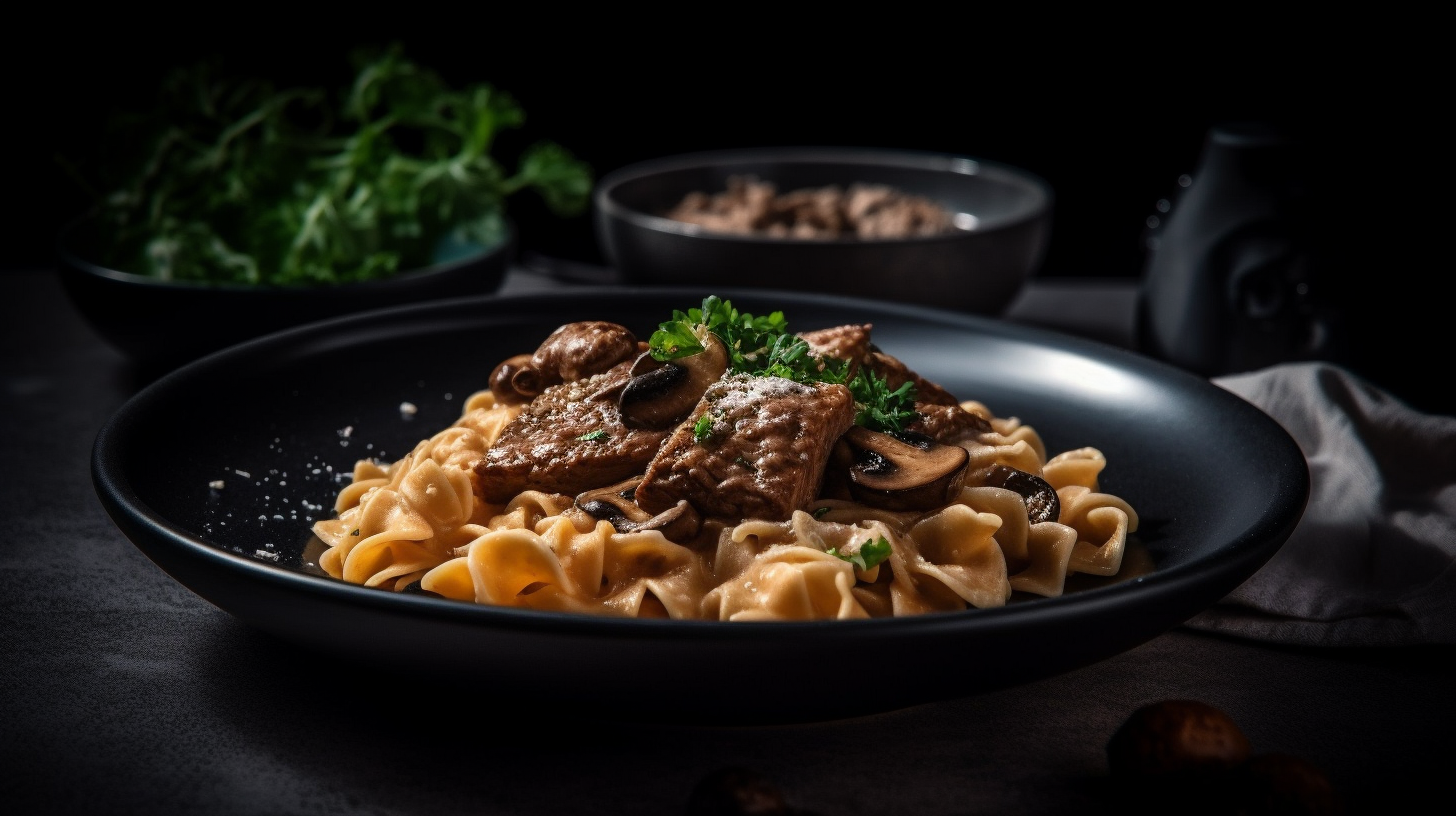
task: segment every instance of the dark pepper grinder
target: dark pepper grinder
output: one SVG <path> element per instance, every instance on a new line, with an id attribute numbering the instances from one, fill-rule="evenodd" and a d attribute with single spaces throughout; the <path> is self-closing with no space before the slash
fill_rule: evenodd
<path id="1" fill-rule="evenodd" d="M 1220 125 L 1209 130 L 1192 180 L 1172 206 L 1159 234 L 1150 242 L 1138 308 L 1138 342 L 1143 352 L 1207 377 L 1249 371 L 1286 361 L 1338 358 L 1340 341 L 1340 318 L 1321 295 L 1330 255 L 1322 235 L 1321 203 L 1311 186 L 1298 141 L 1277 128 L 1260 122 Z"/>

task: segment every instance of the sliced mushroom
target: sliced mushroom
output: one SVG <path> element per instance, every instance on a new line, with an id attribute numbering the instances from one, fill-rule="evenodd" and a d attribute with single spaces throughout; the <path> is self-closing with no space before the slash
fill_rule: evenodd
<path id="1" fill-rule="evenodd" d="M 689 540 L 696 536 L 701 527 L 701 516 L 687 501 L 680 501 L 672 507 L 653 516 L 635 504 L 634 493 L 642 477 L 637 476 L 613 485 L 585 492 L 575 497 L 576 506 L 595 519 L 610 521 L 618 532 L 626 533 L 656 530 L 671 541 L 680 542 Z"/>
<path id="2" fill-rule="evenodd" d="M 521 395 L 528 401 L 539 395 L 549 387 L 561 382 L 559 378 L 552 376 L 548 376 L 532 365 L 529 358 L 526 363 L 512 373 L 510 379 L 510 386 L 513 391 Z"/>
<path id="3" fill-rule="evenodd" d="M 618 530 L 622 532 L 657 530 L 668 540 L 678 543 L 686 542 L 696 537 L 701 528 L 702 518 L 695 508 L 685 500 L 680 500 L 676 505 L 654 516 L 646 522 L 635 526 L 634 530 Z"/>
<path id="4" fill-rule="evenodd" d="M 651 514 L 640 508 L 635 502 L 634 496 L 636 488 L 641 481 L 641 475 L 628 479 L 609 486 L 584 492 L 575 498 L 575 505 L 596 519 L 611 521 L 616 525 L 620 522 L 630 524 L 642 523 L 650 519 Z"/>
<path id="5" fill-rule="evenodd" d="M 631 378 L 623 389 L 618 404 L 625 423 L 632 427 L 660 429 L 669 427 L 685 418 L 696 405 L 708 388 L 726 373 L 728 364 L 727 350 L 715 335 L 709 334 L 703 351 L 688 357 L 664 363 L 658 368 L 647 370 Z M 639 359 L 644 369 L 648 366 Z"/>
<path id="6" fill-rule="evenodd" d="M 629 379 L 624 385 L 618 399 L 618 405 L 625 422 L 630 427 L 659 429 L 671 426 L 693 407 L 701 396 L 693 397 L 689 384 L 689 373 L 686 367 L 675 362 Z"/>
<path id="7" fill-rule="evenodd" d="M 589 401 L 606 400 L 619 401 L 622 393 L 629 384 L 636 378 L 664 368 L 667 364 L 654 358 L 650 351 L 644 351 L 634 360 L 632 365 L 629 369 L 627 378 L 621 379 L 614 382 L 589 396 Z"/>
<path id="8" fill-rule="evenodd" d="M 499 402 L 506 404 L 519 404 L 528 402 L 540 391 L 524 379 L 522 383 L 528 385 L 529 393 L 518 389 L 515 384 L 515 379 L 518 374 L 529 369 L 531 355 L 523 354 L 506 359 L 496 366 L 489 378 L 489 388 Z"/>
<path id="9" fill-rule="evenodd" d="M 855 425 L 842 438 L 855 453 L 855 464 L 849 469 L 849 490 L 855 500 L 876 507 L 893 510 L 927 510 L 945 505 L 960 491 L 965 479 L 969 456 L 965 448 L 937 443 L 925 437 L 908 436 L 904 439 Z"/>
<path id="10" fill-rule="evenodd" d="M 634 361 L 629 371 L 629 377 L 635 377 L 663 367 L 665 363 L 655 358 L 649 350 L 640 354 Z"/>
<path id="11" fill-rule="evenodd" d="M 997 487 L 1015 491 L 1024 498 L 1030 523 L 1034 524 L 1049 521 L 1057 521 L 1060 515 L 1060 504 L 1057 492 L 1047 481 L 1033 474 L 1003 465 L 992 465 L 977 471 L 968 477 L 970 483 L 982 486 Z"/>

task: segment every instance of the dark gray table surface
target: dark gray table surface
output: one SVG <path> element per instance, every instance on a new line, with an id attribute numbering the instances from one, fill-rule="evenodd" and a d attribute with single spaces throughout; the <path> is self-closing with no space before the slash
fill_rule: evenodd
<path id="1" fill-rule="evenodd" d="M 1444 812 L 1456 717 L 1456 670 L 1451 649 L 1302 650 L 1211 636 L 1179 628 L 1125 653 L 1070 673 L 1011 689 L 847 721 L 765 728 L 715 728 L 595 721 L 536 706 L 522 708 L 488 688 L 414 688 L 394 677 L 370 676 L 260 634 L 201 599 L 159 570 L 110 523 L 93 490 L 89 470 L 91 443 L 110 414 L 141 387 L 127 360 L 97 337 L 70 306 L 53 272 L 0 273 L 0 559 L 0 686 L 0 810 L 7 813 L 678 814 L 697 780 L 721 766 L 743 765 L 770 778 L 795 806 L 821 814 L 1120 813 L 1124 802 L 1110 781 L 1105 745 L 1116 728 L 1144 703 L 1171 698 L 1199 699 L 1231 714 L 1259 753 L 1287 753 L 1308 759 L 1329 776 L 1350 813 Z M 1126 284 L 1046 281 L 1033 285 L 1007 318 L 1051 325 L 1062 298 L 1099 299 L 1097 322 L 1060 329 L 1127 344 L 1134 294 Z M 516 269 L 503 291 L 565 285 Z"/>

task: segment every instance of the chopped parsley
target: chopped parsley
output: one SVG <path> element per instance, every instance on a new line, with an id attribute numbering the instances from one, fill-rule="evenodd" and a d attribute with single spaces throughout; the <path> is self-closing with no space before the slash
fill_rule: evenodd
<path id="1" fill-rule="evenodd" d="M 605 430 L 598 429 L 586 433 L 576 437 L 576 441 L 583 441 L 592 442 L 601 441 L 606 439 L 610 436 Z"/>
<path id="2" fill-rule="evenodd" d="M 714 296 L 707 296 L 700 307 L 686 311 L 674 310 L 671 320 L 661 324 L 648 340 L 654 358 L 665 361 L 693 355 L 703 350 L 703 340 L 709 331 L 722 341 L 729 354 L 729 369 L 734 372 L 755 373 L 763 367 L 758 359 L 778 337 L 787 334 L 786 321 L 782 312 L 776 311 L 767 316 L 757 316 L 737 311 L 730 302 Z"/>
<path id="3" fill-rule="evenodd" d="M 907 382 L 892 390 L 885 379 L 861 365 L 851 378 L 849 361 L 813 354 L 807 341 L 789 332 L 781 310 L 762 317 L 738 311 L 730 301 L 708 295 L 699 309 L 674 310 L 671 320 L 661 323 L 649 340 L 650 350 L 655 359 L 666 361 L 690 356 L 703 350 L 707 332 L 717 336 L 728 351 L 730 373 L 780 377 L 807 384 L 824 383 L 844 384 L 850 389 L 856 404 L 856 424 L 881 432 L 897 432 L 916 417 L 914 384 Z M 694 428 L 695 438 L 701 442 L 709 435 L 710 428 L 700 419 Z"/>
<path id="4" fill-rule="evenodd" d="M 710 438 L 712 434 L 713 418 L 709 413 L 705 413 L 694 423 L 693 432 L 694 437 L 697 442 L 703 442 Z"/>
<path id="5" fill-rule="evenodd" d="M 899 431 L 916 418 L 918 413 L 914 410 L 916 392 L 913 383 L 908 381 L 892 391 L 885 379 L 862 369 L 867 376 L 857 376 L 848 383 L 857 407 L 856 424 L 880 431 Z"/>
<path id="6" fill-rule="evenodd" d="M 854 554 L 847 554 L 839 552 L 837 548 L 830 548 L 826 552 L 831 555 L 853 564 L 861 570 L 867 570 L 877 566 L 888 558 L 891 553 L 891 544 L 882 536 L 872 540 L 867 539 Z"/>
<path id="7" fill-rule="evenodd" d="M 507 203 L 529 189 L 557 216 L 576 216 L 588 207 L 593 179 L 591 168 L 558 144 L 544 140 L 517 152 L 513 167 L 496 143 L 524 123 L 526 113 L 511 95 L 485 82 L 455 85 L 396 46 L 359 52 L 349 84 L 338 87 L 287 87 L 233 73 L 217 59 L 177 68 L 160 83 L 157 104 L 150 110 L 130 111 L 108 123 L 111 138 L 97 139 L 117 151 L 116 162 L 99 153 L 83 163 L 103 170 L 83 179 L 79 161 L 58 160 L 97 199 L 100 242 L 95 259 L 123 271 L 169 280 L 272 286 L 322 286 L 380 279 L 500 245 L 508 237 Z"/>

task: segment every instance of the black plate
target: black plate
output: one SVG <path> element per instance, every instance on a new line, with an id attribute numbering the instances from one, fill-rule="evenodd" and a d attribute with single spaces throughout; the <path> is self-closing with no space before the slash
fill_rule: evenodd
<path id="1" fill-rule="evenodd" d="M 458 418 L 464 398 L 483 387 L 495 362 L 534 348 L 554 327 L 575 319 L 611 319 L 645 336 L 675 309 L 699 305 L 701 290 L 602 288 L 554 295 L 453 300 L 341 318 L 264 337 L 204 358 L 156 381 L 127 402 L 98 434 L 93 455 L 94 486 L 115 523 L 154 562 L 197 594 L 256 627 L 336 656 L 353 667 L 445 675 L 452 689 L 487 683 L 495 700 L 524 693 L 591 706 L 614 716 L 744 723 L 839 718 L 987 691 L 1060 673 L 1115 655 L 1176 626 L 1229 592 L 1266 562 L 1294 529 L 1308 498 L 1310 476 L 1300 450 L 1283 429 L 1260 410 L 1206 381 L 1146 358 L 1088 341 L 972 316 L 850 299 L 748 291 L 718 291 L 745 312 L 785 311 L 791 331 L 872 321 L 877 344 L 962 398 L 979 399 L 1000 416 L 1017 416 L 1038 430 L 1051 452 L 1095 446 L 1109 459 L 1100 487 L 1129 501 L 1142 518 L 1132 546 L 1150 569 L 1121 581 L 1083 582 L 1059 598 L 1015 598 L 1007 607 L 905 618 L 839 622 L 743 623 L 629 620 L 497 608 L 347 585 L 318 573 L 309 520 L 329 516 L 335 494 L 358 457 L 396 458 Z M 399 408 L 405 401 L 419 407 L 412 419 Z"/>

